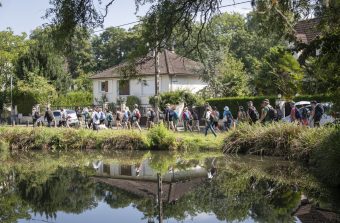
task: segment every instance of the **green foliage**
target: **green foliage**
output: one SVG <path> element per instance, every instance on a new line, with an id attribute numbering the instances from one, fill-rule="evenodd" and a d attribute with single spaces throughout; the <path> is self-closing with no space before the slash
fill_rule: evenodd
<path id="1" fill-rule="evenodd" d="M 13 30 L 8 29 L 0 32 L 0 91 L 0 113 L 2 113 L 3 105 L 10 102 L 10 89 L 11 77 L 14 81 L 16 80 L 15 67 L 19 57 L 23 54 L 28 50 L 28 46 L 30 41 L 24 39 L 28 36 L 24 33 L 21 35 L 14 35 Z"/>
<path id="2" fill-rule="evenodd" d="M 150 130 L 147 135 L 150 142 L 150 146 L 153 148 L 156 148 L 164 150 L 164 149 L 168 150 L 169 149 L 175 149 L 177 145 L 176 140 L 176 138 L 173 132 L 167 129 L 163 124 L 159 124 L 150 129 Z"/>
<path id="3" fill-rule="evenodd" d="M 160 104 L 160 108 L 165 108 L 165 106 L 167 103 L 176 105 L 182 102 L 187 106 L 197 105 L 195 106 L 203 105 L 203 99 L 200 97 L 192 93 L 185 90 L 176 90 L 178 91 L 169 92 L 165 92 L 160 94 L 160 98 L 159 102 Z M 149 103 L 152 105 L 156 104 L 155 103 L 155 97 L 153 96 L 149 98 Z"/>
<path id="4" fill-rule="evenodd" d="M 9 154 L 9 147 L 8 143 L 4 142 L 5 141 L 0 140 L 0 160 L 4 160 L 8 158 Z"/>
<path id="5" fill-rule="evenodd" d="M 303 76 L 301 68 L 297 60 L 287 51 L 281 47 L 270 48 L 272 49 L 264 56 L 263 62 L 260 68 L 259 74 L 255 78 L 255 82 L 256 90 L 259 94 L 264 95 L 270 95 L 281 94 L 287 97 L 295 96 L 294 95 L 301 92 L 301 87 Z"/>
<path id="6" fill-rule="evenodd" d="M 340 186 L 340 165 L 339 161 L 340 157 L 340 129 L 335 127 L 330 127 L 328 128 L 314 129 L 303 133 L 295 142 L 294 149 L 301 152 L 300 156 L 304 156 L 308 155 L 310 157 L 309 164 L 312 170 L 316 175 L 319 178 L 323 181 L 333 186 Z"/>
<path id="7" fill-rule="evenodd" d="M 243 63 L 235 58 L 228 54 L 227 53 L 223 59 L 220 65 L 219 66 L 219 81 L 221 84 L 221 89 L 222 96 L 241 96 L 249 94 L 248 83 L 248 77 L 244 69 Z"/>
<path id="8" fill-rule="evenodd" d="M 64 95 L 63 94 L 59 95 L 59 97 L 52 101 L 52 106 L 74 106 L 72 107 L 79 106 L 88 106 L 93 104 L 93 96 L 92 92 L 84 91 L 71 91 L 73 92 L 69 92 Z"/>
<path id="9" fill-rule="evenodd" d="M 57 93 L 53 85 L 49 84 L 47 80 L 43 76 L 39 76 L 32 72 L 28 72 L 25 77 L 25 80 L 20 80 L 17 82 L 17 86 L 14 93 L 14 99 L 13 97 L 14 102 L 18 107 L 19 112 L 24 113 L 22 114 L 27 114 L 31 112 L 32 108 L 35 104 L 39 104 L 43 106 L 47 106 L 51 102 L 57 97 Z"/>
<path id="10" fill-rule="evenodd" d="M 128 96 L 126 102 L 126 106 L 130 107 L 128 108 L 132 110 L 133 109 L 135 104 L 140 105 L 141 103 L 140 99 L 136 96 Z"/>

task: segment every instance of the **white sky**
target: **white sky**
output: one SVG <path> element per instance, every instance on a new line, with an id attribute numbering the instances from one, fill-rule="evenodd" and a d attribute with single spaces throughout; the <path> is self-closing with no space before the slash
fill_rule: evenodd
<path id="1" fill-rule="evenodd" d="M 8 26 L 13 30 L 15 34 L 19 34 L 23 32 L 29 34 L 32 30 L 41 25 L 49 21 L 42 19 L 47 8 L 49 8 L 49 0 L 2 0 L 2 7 L 0 7 L 0 31 L 5 30 Z M 134 0 L 116 0 L 109 9 L 109 13 L 104 22 L 104 28 L 112 26 L 116 26 L 136 21 L 138 20 L 137 16 L 143 16 L 149 7 L 142 7 L 135 15 L 136 9 Z M 245 15 L 247 13 L 251 10 L 250 3 L 234 6 L 221 9 L 221 11 L 238 12 Z M 223 5 L 233 4 L 234 0 L 223 0 Z M 128 28 L 134 25 L 126 26 L 123 28 Z M 235 0 L 236 3 L 243 0 Z M 102 2 L 108 2 L 106 0 Z"/>

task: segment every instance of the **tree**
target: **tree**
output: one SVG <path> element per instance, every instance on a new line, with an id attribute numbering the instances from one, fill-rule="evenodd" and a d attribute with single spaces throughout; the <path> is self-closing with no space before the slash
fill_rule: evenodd
<path id="1" fill-rule="evenodd" d="M 289 97 L 293 96 L 297 93 L 301 93 L 301 86 L 303 77 L 303 73 L 299 64 L 297 60 L 286 50 L 280 47 L 273 47 L 264 57 L 258 76 L 255 77 L 255 84 L 257 92 L 262 95 L 272 95 L 281 94 Z"/>
<path id="2" fill-rule="evenodd" d="M 37 75 L 38 70 L 35 72 L 26 72 L 24 80 L 19 80 L 16 87 L 14 97 L 15 104 L 17 104 L 19 109 L 22 113 L 27 114 L 31 112 L 32 106 L 36 104 L 40 104 L 46 107 L 50 103 L 57 97 L 57 93 L 53 85 L 49 84 L 47 80 L 44 77 Z"/>
<path id="3" fill-rule="evenodd" d="M 50 36 L 51 32 L 49 28 L 44 29 L 40 28 L 36 28 L 32 33 L 30 37 L 31 43 L 28 51 L 20 56 L 16 65 L 16 72 L 19 79 L 24 80 L 27 72 L 33 72 L 37 75 L 41 76 L 51 81 L 55 87 L 59 92 L 66 92 L 70 88 L 71 84 L 71 78 L 66 69 L 66 62 L 65 58 L 61 52 L 55 48 L 52 40 Z"/>
<path id="4" fill-rule="evenodd" d="M 3 109 L 3 105 L 10 102 L 10 92 L 11 78 L 13 83 L 16 79 L 15 70 L 14 68 L 20 55 L 25 53 L 27 50 L 29 41 L 25 40 L 27 34 L 23 33 L 22 35 L 14 35 L 12 30 L 8 29 L 5 31 L 0 32 L 0 114 L 2 114 Z"/>
<path id="5" fill-rule="evenodd" d="M 133 30 L 127 31 L 123 28 L 119 28 L 109 27 L 102 33 L 98 36 L 95 36 L 92 41 L 93 51 L 94 51 L 94 55 L 96 62 L 96 70 L 103 70 L 111 67 L 117 65 L 127 59 L 129 55 L 134 50 L 136 50 L 136 45 L 138 41 L 139 36 L 136 30 L 132 29 Z"/>

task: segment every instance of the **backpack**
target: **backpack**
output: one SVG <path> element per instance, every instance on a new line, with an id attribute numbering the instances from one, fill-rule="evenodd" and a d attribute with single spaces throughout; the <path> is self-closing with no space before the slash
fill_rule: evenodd
<path id="1" fill-rule="evenodd" d="M 217 111 L 215 112 L 214 112 L 213 116 L 213 120 L 214 122 L 218 122 L 219 120 L 219 112 Z"/>
<path id="2" fill-rule="evenodd" d="M 299 109 L 295 108 L 295 115 L 296 119 L 300 120 L 302 118 L 300 113 Z"/>
<path id="3" fill-rule="evenodd" d="M 107 119 L 110 123 L 113 119 L 113 118 L 112 114 L 108 114 Z"/>
<path id="4" fill-rule="evenodd" d="M 301 108 L 301 112 L 300 112 L 303 119 L 307 119 L 308 117 L 308 110 L 305 108 Z"/>
<path id="5" fill-rule="evenodd" d="M 173 118 L 176 120 L 180 119 L 179 118 L 179 116 L 177 112 L 175 111 L 173 111 Z"/>
<path id="6" fill-rule="evenodd" d="M 38 111 L 37 110 L 34 114 L 35 119 L 39 119 L 40 117 L 40 115 Z"/>
<path id="7" fill-rule="evenodd" d="M 255 122 L 259 120 L 259 114 L 257 110 L 255 109 L 257 108 L 249 108 L 248 112 L 250 117 L 253 122 Z"/>
<path id="8" fill-rule="evenodd" d="M 315 117 L 320 118 L 322 118 L 320 117 L 324 114 L 324 110 L 323 107 L 319 104 L 317 104 L 315 108 Z"/>
<path id="9" fill-rule="evenodd" d="M 141 117 L 141 115 L 139 111 L 140 110 L 135 110 L 134 114 L 135 112 L 135 117 L 138 119 L 142 118 Z"/>
<path id="10" fill-rule="evenodd" d="M 184 119 L 186 120 L 190 120 L 190 116 L 189 112 L 184 112 Z"/>
<path id="11" fill-rule="evenodd" d="M 154 119 L 155 115 L 155 112 L 154 111 L 150 111 L 150 119 Z"/>
<path id="12" fill-rule="evenodd" d="M 105 119 L 104 114 L 102 111 L 100 114 L 100 120 L 104 120 Z"/>
<path id="13" fill-rule="evenodd" d="M 276 119 L 277 117 L 277 112 L 273 107 L 269 106 L 269 110 L 267 116 L 268 114 L 268 116 L 271 121 Z"/>

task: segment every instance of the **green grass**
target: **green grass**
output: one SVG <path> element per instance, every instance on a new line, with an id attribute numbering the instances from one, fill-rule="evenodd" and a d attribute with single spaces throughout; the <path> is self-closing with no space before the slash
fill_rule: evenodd
<path id="1" fill-rule="evenodd" d="M 52 150 L 50 151 L 61 150 L 81 150 L 79 151 L 88 150 L 155 150 L 210 150 L 221 151 L 223 144 L 224 135 L 221 135 L 216 138 L 212 136 L 203 137 L 204 135 L 197 133 L 186 133 L 182 132 L 176 133 L 169 131 L 163 126 L 155 126 L 152 130 L 140 132 L 136 130 L 110 130 L 94 131 L 86 129 L 49 128 L 3 127 L 0 128 L 0 137 L 4 143 L 8 144 L 11 151 Z"/>

